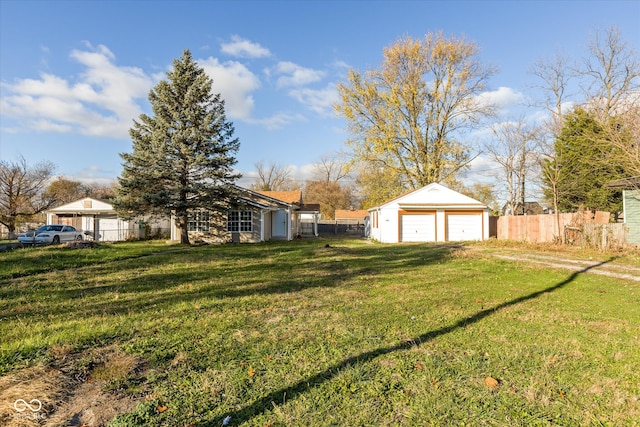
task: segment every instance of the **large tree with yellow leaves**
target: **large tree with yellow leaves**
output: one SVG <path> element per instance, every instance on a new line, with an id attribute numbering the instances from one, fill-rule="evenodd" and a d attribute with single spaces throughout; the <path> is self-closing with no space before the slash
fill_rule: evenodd
<path id="1" fill-rule="evenodd" d="M 465 130 L 473 127 L 492 113 L 492 106 L 480 97 L 488 80 L 494 73 L 494 69 L 481 63 L 479 59 L 479 49 L 475 44 L 463 39 L 430 33 L 422 39 L 402 38 L 382 51 L 384 58 L 380 68 L 363 73 L 350 69 L 347 83 L 338 85 L 340 102 L 336 104 L 336 111 L 346 118 L 351 137 L 347 143 L 353 150 L 356 162 L 363 163 L 368 172 L 397 177 L 397 185 L 391 193 L 398 193 L 436 182 L 453 183 L 457 174 L 474 158 L 470 145 L 463 140 Z M 371 203 L 377 200 L 376 194 L 364 195 Z"/>

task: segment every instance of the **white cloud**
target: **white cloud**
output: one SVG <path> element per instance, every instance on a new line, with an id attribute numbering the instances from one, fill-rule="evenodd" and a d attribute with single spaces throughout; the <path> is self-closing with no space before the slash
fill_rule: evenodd
<path id="1" fill-rule="evenodd" d="M 50 74 L 43 73 L 39 79 L 22 79 L 13 84 L 3 84 L 6 95 L 2 101 L 2 113 L 17 119 L 22 126 L 42 131 L 126 138 L 133 119 L 142 112 L 139 102 L 140 98 L 145 98 L 153 83 L 152 79 L 139 68 L 118 66 L 115 63 L 115 55 L 107 48 L 101 45 L 96 48 L 89 46 L 87 51 L 73 50 L 70 57 L 85 67 L 75 82 Z"/>
<path id="2" fill-rule="evenodd" d="M 314 163 L 307 163 L 295 168 L 295 175 L 299 181 L 304 181 L 312 180 L 318 166 Z"/>
<path id="3" fill-rule="evenodd" d="M 335 84 L 329 84 L 323 89 L 317 90 L 305 88 L 291 90 L 288 94 L 311 110 L 320 114 L 327 115 L 332 114 L 334 104 L 339 101 L 339 96 Z"/>
<path id="4" fill-rule="evenodd" d="M 33 126 L 36 130 L 44 132 L 66 133 L 70 133 L 73 130 L 71 126 L 63 124 L 53 122 L 45 120 L 38 120 L 33 122 Z"/>
<path id="5" fill-rule="evenodd" d="M 225 102 L 225 110 L 229 118 L 240 119 L 248 119 L 251 115 L 254 105 L 254 100 L 250 93 L 260 87 L 260 81 L 252 72 L 241 63 L 234 61 L 228 61 L 221 64 L 217 58 L 210 57 L 197 62 L 213 80 L 213 85 L 212 89 L 214 93 L 220 93 Z"/>
<path id="6" fill-rule="evenodd" d="M 115 54 L 104 45 L 92 46 L 86 42 L 86 48 L 76 49 L 70 52 L 69 58 L 81 67 L 79 73 L 69 77 L 47 72 L 34 79 L 18 79 L 10 83 L 2 82 L 2 95 L 0 99 L 0 114 L 13 120 L 4 122 L 2 130 L 15 132 L 30 129 L 35 131 L 85 135 L 127 139 L 130 127 L 147 106 L 147 97 L 154 84 L 167 76 L 153 72 L 146 72 L 140 68 L 118 65 Z M 269 130 L 282 128 L 292 123 L 306 120 L 303 114 L 281 112 L 262 119 L 251 118 L 255 104 L 253 94 L 261 85 L 260 79 L 245 65 L 237 61 L 222 62 L 213 56 L 196 61 L 213 80 L 213 93 L 220 93 L 225 102 L 226 113 L 230 119 L 237 119 L 262 126 Z M 334 83 L 320 89 L 309 89 L 302 86 L 322 80 L 326 74 L 322 71 L 303 67 L 291 62 L 280 62 L 271 71 L 279 88 L 290 88 L 288 95 L 310 110 L 320 114 L 331 114 L 332 106 L 337 100 L 337 92 Z M 227 48 L 231 52 L 244 52 L 245 56 L 252 52 L 254 56 L 267 54 L 258 45 L 234 36 Z"/>
<path id="7" fill-rule="evenodd" d="M 116 184 L 117 180 L 113 178 L 113 171 L 100 169 L 99 166 L 91 165 L 84 168 L 72 176 L 61 176 L 64 178 L 76 181 L 79 181 L 85 184 L 95 184 L 107 186 Z"/>
<path id="8" fill-rule="evenodd" d="M 242 38 L 236 34 L 231 37 L 231 42 L 221 44 L 221 48 L 222 52 L 235 57 L 246 58 L 259 58 L 271 56 L 271 52 L 266 48 L 262 47 L 261 45 Z"/>
<path id="9" fill-rule="evenodd" d="M 351 68 L 352 68 L 347 62 L 340 60 L 338 60 L 334 62 L 333 65 L 335 68 L 344 70 L 348 70 Z"/>
<path id="10" fill-rule="evenodd" d="M 284 61 L 277 64 L 275 72 L 280 76 L 277 80 L 277 86 L 280 87 L 301 86 L 319 81 L 325 76 L 325 72 L 303 67 L 292 62 Z"/>
<path id="11" fill-rule="evenodd" d="M 87 43 L 87 50 L 73 50 L 69 57 L 83 67 L 81 73 L 75 78 L 65 78 L 44 72 L 38 79 L 20 79 L 13 83 L 2 83 L 3 94 L 0 104 L 1 114 L 16 119 L 17 124 L 12 124 L 12 130 L 18 127 L 41 131 L 121 138 L 126 138 L 133 121 L 143 112 L 141 106 L 146 103 L 148 93 L 155 83 L 166 76 L 162 74 L 147 74 L 140 68 L 116 65 L 116 56 L 104 45 L 93 47 Z M 226 112 L 230 118 L 248 119 L 255 103 L 250 93 L 260 86 L 258 78 L 242 64 L 233 61 L 222 63 L 213 58 L 197 61 L 214 81 L 213 91 L 220 93 L 225 101 Z"/>
<path id="12" fill-rule="evenodd" d="M 296 114 L 279 113 L 270 117 L 262 119 L 250 119 L 246 120 L 248 123 L 258 125 L 264 126 L 268 130 L 275 130 L 280 129 L 291 123 L 296 122 L 305 121 L 306 119 L 302 114 Z"/>
<path id="13" fill-rule="evenodd" d="M 461 176 L 464 180 L 465 184 L 471 184 L 476 182 L 493 184 L 497 188 L 502 184 L 499 178 L 501 171 L 501 166 L 493 160 L 485 155 L 481 154 L 471 161 L 468 168 L 462 172 Z"/>
<path id="14" fill-rule="evenodd" d="M 520 104 L 524 101 L 525 97 L 522 93 L 507 87 L 500 87 L 495 91 L 484 92 L 477 97 L 478 102 L 485 105 L 491 105 L 501 110 L 513 106 Z"/>

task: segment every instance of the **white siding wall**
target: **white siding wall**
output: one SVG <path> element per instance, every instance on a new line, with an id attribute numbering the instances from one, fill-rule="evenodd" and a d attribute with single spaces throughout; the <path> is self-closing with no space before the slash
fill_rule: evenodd
<path id="1" fill-rule="evenodd" d="M 436 242 L 444 242 L 446 238 L 446 234 L 445 209 L 438 209 L 436 216 L 437 238 Z"/>
<path id="2" fill-rule="evenodd" d="M 383 207 L 380 211 L 378 222 L 380 229 L 380 237 L 379 241 L 385 243 L 398 243 L 398 210 L 397 206 L 390 206 L 388 207 Z"/>

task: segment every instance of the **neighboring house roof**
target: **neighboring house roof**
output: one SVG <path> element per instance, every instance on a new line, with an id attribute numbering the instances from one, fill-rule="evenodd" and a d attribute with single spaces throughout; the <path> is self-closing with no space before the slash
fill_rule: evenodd
<path id="1" fill-rule="evenodd" d="M 638 188 L 640 185 L 640 177 L 630 177 L 632 178 L 627 178 L 614 181 L 607 184 L 605 186 L 609 188 Z"/>
<path id="2" fill-rule="evenodd" d="M 359 219 L 364 220 L 365 217 L 369 216 L 369 212 L 366 210 L 341 210 L 337 209 L 334 216 L 336 220 L 339 219 Z"/>
<path id="3" fill-rule="evenodd" d="M 433 183 L 423 187 L 412 191 L 391 200 L 378 206 L 368 209 L 368 211 L 372 211 L 392 205 L 396 205 L 402 209 L 421 209 L 426 207 L 433 208 L 462 208 L 467 209 L 471 208 L 484 209 L 489 207 L 477 200 L 457 192 L 437 183 Z"/>
<path id="4" fill-rule="evenodd" d="M 298 212 L 303 213 L 319 213 L 320 211 L 320 204 L 303 204 L 299 206 Z"/>
<path id="5" fill-rule="evenodd" d="M 102 200 L 86 197 L 48 210 L 47 213 L 51 213 L 55 214 L 66 213 L 89 214 L 108 213 L 115 213 L 112 204 Z"/>
<path id="6" fill-rule="evenodd" d="M 301 190 L 295 190 L 293 191 L 256 191 L 257 193 L 282 201 L 286 203 L 291 204 L 302 205 L 302 194 Z"/>
<path id="7" fill-rule="evenodd" d="M 544 210 L 543 206 L 536 201 L 526 202 L 525 200 L 524 207 L 524 212 L 522 212 L 522 202 L 516 203 L 514 208 L 515 212 L 509 212 L 509 205 L 505 204 L 502 209 L 503 214 L 507 215 L 507 213 L 512 215 L 517 214 L 536 215 L 543 214 Z"/>

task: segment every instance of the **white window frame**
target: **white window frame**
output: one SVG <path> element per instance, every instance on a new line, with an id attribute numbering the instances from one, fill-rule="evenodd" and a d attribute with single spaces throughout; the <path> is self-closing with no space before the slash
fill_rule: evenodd
<path id="1" fill-rule="evenodd" d="M 210 232 L 210 211 L 202 209 L 189 212 L 187 222 L 187 230 L 190 232 Z"/>
<path id="2" fill-rule="evenodd" d="M 227 231 L 232 232 L 253 232 L 253 210 L 233 210 L 228 212 L 227 221 Z"/>

